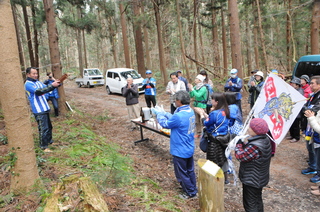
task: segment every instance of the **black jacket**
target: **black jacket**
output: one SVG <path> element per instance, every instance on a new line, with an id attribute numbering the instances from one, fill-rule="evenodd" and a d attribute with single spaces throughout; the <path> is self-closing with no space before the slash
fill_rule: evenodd
<path id="1" fill-rule="evenodd" d="M 271 153 L 272 149 L 271 146 L 271 142 L 267 135 L 258 135 L 248 139 L 248 143 L 246 145 L 250 144 L 258 147 L 261 154 L 260 153 L 260 158 L 253 160 L 249 162 L 240 162 L 239 177 L 240 179 L 243 184 L 256 188 L 261 188 L 267 185 L 269 181 L 269 173 L 271 158 Z"/>
<path id="2" fill-rule="evenodd" d="M 138 103 L 139 102 L 139 98 L 138 85 L 132 84 L 131 88 L 128 88 L 127 85 L 122 88 L 122 94 L 126 99 L 126 105 L 133 105 Z"/>

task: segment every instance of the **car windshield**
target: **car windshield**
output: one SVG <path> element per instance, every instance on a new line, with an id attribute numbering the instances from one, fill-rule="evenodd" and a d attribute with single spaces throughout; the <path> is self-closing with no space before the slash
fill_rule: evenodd
<path id="1" fill-rule="evenodd" d="M 89 76 L 96 75 L 102 75 L 101 71 L 98 69 L 89 69 L 87 70 L 89 75 Z"/>
<path id="2" fill-rule="evenodd" d="M 302 75 L 307 75 L 311 77 L 315 75 L 319 75 L 320 73 L 320 62 L 299 62 L 295 73 L 295 76 L 300 77 Z"/>
<path id="3" fill-rule="evenodd" d="M 136 70 L 128 70 L 130 71 L 121 72 L 121 74 L 126 80 L 129 76 L 130 77 L 134 79 L 136 79 L 140 78 L 140 77 Z"/>

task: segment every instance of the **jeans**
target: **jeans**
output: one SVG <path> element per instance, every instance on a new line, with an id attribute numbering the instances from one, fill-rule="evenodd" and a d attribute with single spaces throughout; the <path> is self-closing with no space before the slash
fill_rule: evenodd
<path id="1" fill-rule="evenodd" d="M 184 192 L 185 192 L 190 196 L 194 196 L 197 194 L 196 177 L 194 167 L 194 162 L 193 157 L 187 158 L 182 158 L 175 156 L 173 156 L 174 169 L 176 178 L 182 187 Z"/>
<path id="2" fill-rule="evenodd" d="M 36 120 L 38 124 L 40 146 L 40 148 L 44 149 L 48 148 L 48 146 L 52 141 L 52 126 L 49 114 L 49 110 L 45 112 L 36 114 L 34 114 Z"/>
<path id="3" fill-rule="evenodd" d="M 51 101 L 53 105 L 55 113 L 55 116 L 58 116 L 59 115 L 58 104 L 58 100 L 54 97 L 49 97 L 47 100 L 48 102 Z"/>
<path id="4" fill-rule="evenodd" d="M 309 141 L 306 141 L 306 145 L 308 152 L 309 160 L 308 164 L 311 169 L 315 170 L 317 169 L 316 166 L 316 160 L 314 146 L 313 142 L 312 144 L 309 144 Z"/>
<path id="5" fill-rule="evenodd" d="M 316 169 L 315 170 L 317 171 L 317 175 L 320 176 L 320 147 L 316 148 L 314 148 L 315 156 L 316 165 Z"/>
<path id="6" fill-rule="evenodd" d="M 243 184 L 243 205 L 246 212 L 263 212 L 264 210 L 262 196 L 262 189 L 264 188 L 257 188 L 253 187 Z"/>

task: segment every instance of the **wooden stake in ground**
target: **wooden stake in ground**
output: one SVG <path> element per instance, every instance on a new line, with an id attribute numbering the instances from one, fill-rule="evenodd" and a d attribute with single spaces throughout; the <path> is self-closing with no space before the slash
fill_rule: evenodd
<path id="1" fill-rule="evenodd" d="M 212 162 L 208 160 L 204 159 L 199 159 L 198 162 L 199 167 L 200 167 L 198 175 L 198 188 L 200 207 L 201 211 L 210 212 L 224 212 L 224 174 L 222 170 L 219 166 Z"/>

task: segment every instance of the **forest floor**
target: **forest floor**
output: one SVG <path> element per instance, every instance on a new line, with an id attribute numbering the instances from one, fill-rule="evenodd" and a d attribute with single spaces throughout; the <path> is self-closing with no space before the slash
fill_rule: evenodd
<path id="1" fill-rule="evenodd" d="M 185 212 L 194 211 L 200 211 L 199 199 L 181 200 L 176 200 L 179 193 L 178 185 L 176 181 L 169 151 L 169 139 L 165 137 L 147 130 L 144 130 L 145 137 L 151 138 L 149 141 L 140 143 L 134 145 L 134 141 L 140 139 L 140 131 L 129 131 L 131 126 L 127 114 L 125 103 L 125 99 L 120 95 L 115 94 L 109 95 L 107 94 L 104 86 L 92 88 L 78 88 L 74 82 L 70 81 L 65 83 L 65 91 L 67 100 L 71 106 L 76 108 L 84 113 L 94 116 L 100 116 L 106 113 L 110 118 L 103 122 L 99 122 L 99 126 L 95 125 L 95 131 L 102 136 L 105 136 L 108 141 L 115 143 L 121 146 L 120 153 L 133 159 L 134 174 L 139 177 L 144 178 L 149 178 L 158 185 L 156 192 L 161 193 L 166 192 L 165 201 L 177 205 L 174 211 L 181 211 Z M 265 211 L 319 211 L 320 207 L 320 196 L 315 196 L 310 193 L 310 186 L 315 185 L 308 180 L 313 176 L 307 175 L 302 175 L 301 170 L 307 167 L 307 151 L 305 147 L 305 142 L 301 139 L 299 142 L 291 143 L 287 140 L 283 140 L 277 148 L 275 156 L 272 159 L 271 166 L 270 181 L 263 191 L 263 198 Z M 141 199 L 129 196 L 129 188 L 110 189 L 110 193 L 105 193 L 107 202 L 111 211 L 171 211 L 160 205 L 154 204 L 149 206 L 149 208 L 141 207 Z M 225 211 L 244 211 L 242 204 L 242 186 L 240 182 L 233 186 L 233 175 L 228 175 L 231 180 L 231 184 L 225 186 L 224 199 Z M 166 110 L 169 111 L 169 105 L 168 96 L 160 91 L 157 97 L 158 104 L 163 105 Z M 196 139 L 195 164 L 199 158 L 206 158 L 205 154 L 198 147 L 200 139 Z M 243 100 L 243 113 L 248 115 L 249 109 L 249 105 Z M 139 96 L 140 106 L 145 106 L 144 94 Z M 237 171 L 240 164 L 233 159 Z M 53 126 L 57 125 L 54 118 L 52 118 Z M 94 125 L 94 121 L 88 120 Z M 199 170 L 197 164 L 195 169 Z M 58 145 L 60 141 L 56 141 Z"/>

